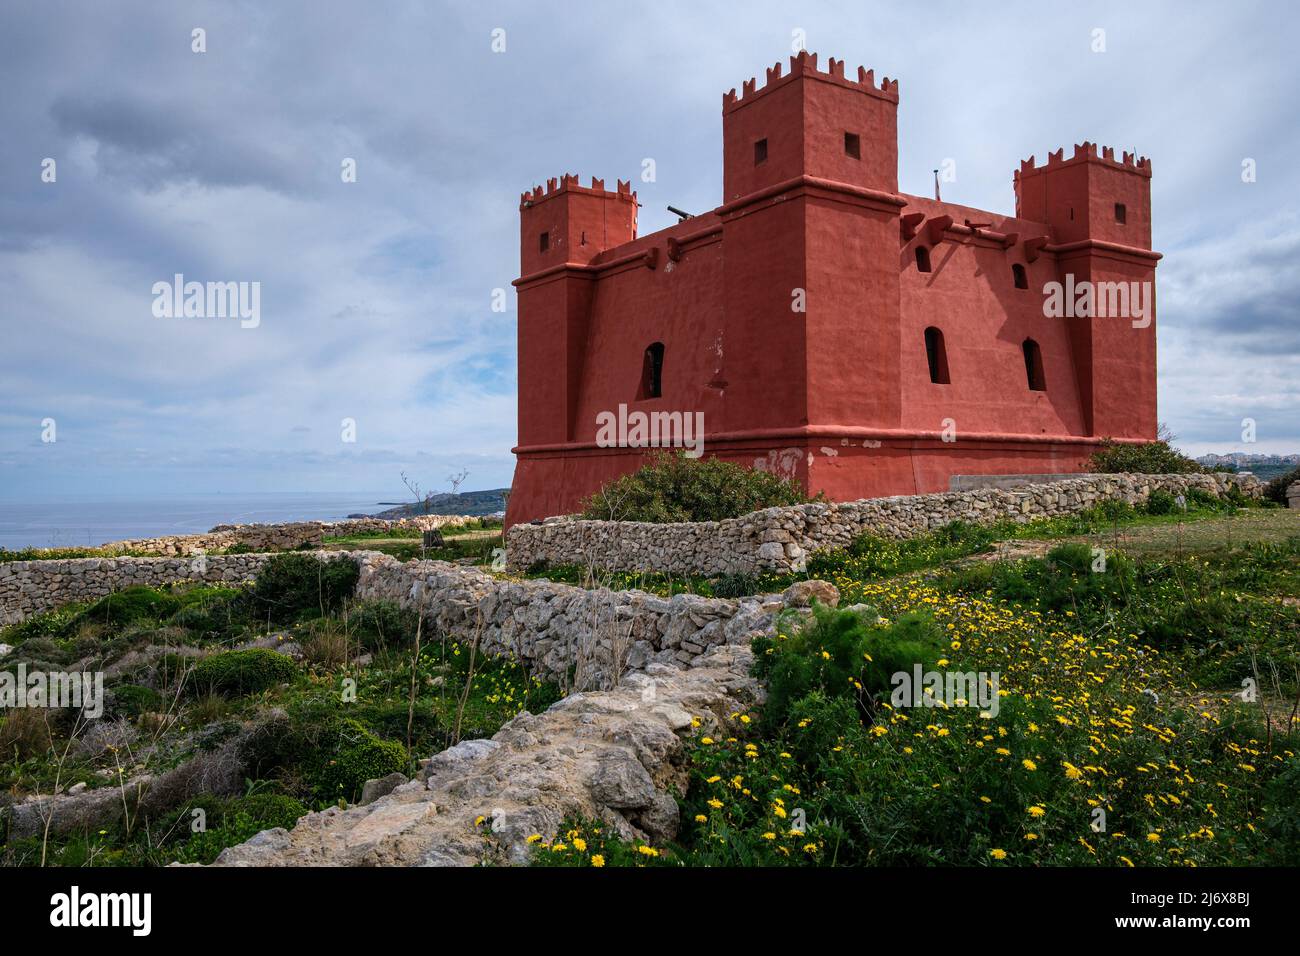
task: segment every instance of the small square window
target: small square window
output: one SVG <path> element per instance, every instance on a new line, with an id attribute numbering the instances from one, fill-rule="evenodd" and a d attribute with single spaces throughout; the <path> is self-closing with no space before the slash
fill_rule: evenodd
<path id="1" fill-rule="evenodd" d="M 540 252 L 546 252 L 549 248 L 549 232 L 541 232 L 539 239 L 539 248 Z"/>
<path id="2" fill-rule="evenodd" d="M 1126 224 L 1126 206 L 1121 203 L 1116 203 L 1114 207 L 1115 221 L 1121 224 Z"/>
<path id="3" fill-rule="evenodd" d="M 755 166 L 767 160 L 767 148 L 768 146 L 766 138 L 756 141 L 754 147 L 754 158 Z"/>
<path id="4" fill-rule="evenodd" d="M 845 132 L 844 137 L 844 148 L 846 155 L 856 159 L 860 159 L 860 136 L 856 133 Z"/>

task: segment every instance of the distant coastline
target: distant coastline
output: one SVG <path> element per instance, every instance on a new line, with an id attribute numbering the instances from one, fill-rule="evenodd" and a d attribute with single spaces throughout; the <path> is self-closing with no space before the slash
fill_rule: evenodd
<path id="1" fill-rule="evenodd" d="M 378 513 L 371 512 L 354 514 L 347 517 L 368 517 L 397 518 L 425 514 L 460 515 L 478 517 L 505 512 L 506 496 L 509 489 L 500 488 L 490 490 L 454 493 L 444 493 L 431 495 L 418 502 L 397 503 L 393 502 L 378 502 L 379 506 L 391 506 Z"/>
<path id="2" fill-rule="evenodd" d="M 392 499 L 391 489 L 386 493 L 247 493 L 181 494 L 104 497 L 90 500 L 68 495 L 39 500 L 28 498 L 0 499 L 0 548 L 96 547 L 109 541 L 205 532 L 220 524 L 273 523 L 307 520 L 338 520 L 355 516 L 396 517 L 427 512 L 424 503 L 385 507 Z M 504 489 L 432 496 L 427 513 L 481 516 L 504 510 Z"/>

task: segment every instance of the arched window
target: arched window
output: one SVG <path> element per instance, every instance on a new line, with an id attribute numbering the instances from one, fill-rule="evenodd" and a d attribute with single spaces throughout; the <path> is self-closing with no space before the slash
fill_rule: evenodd
<path id="1" fill-rule="evenodd" d="M 1031 390 L 1045 391 L 1045 382 L 1041 352 L 1039 345 L 1032 339 L 1026 339 L 1022 346 L 1028 386 Z"/>
<path id="2" fill-rule="evenodd" d="M 929 273 L 931 270 L 931 263 L 929 249 L 923 246 L 918 245 L 915 250 L 917 268 L 919 272 Z"/>
<path id="3" fill-rule="evenodd" d="M 1028 289 L 1028 283 L 1026 270 L 1024 265 L 1017 263 L 1012 265 L 1013 276 L 1015 288 L 1020 289 Z"/>
<path id="4" fill-rule="evenodd" d="M 943 333 L 937 327 L 930 327 L 925 330 L 924 336 L 927 360 L 931 382 L 938 384 L 949 384 L 950 380 Z"/>
<path id="5" fill-rule="evenodd" d="M 647 347 L 644 354 L 642 377 L 639 398 L 645 399 L 662 397 L 662 371 L 664 355 L 664 345 L 660 342 L 656 342 Z"/>

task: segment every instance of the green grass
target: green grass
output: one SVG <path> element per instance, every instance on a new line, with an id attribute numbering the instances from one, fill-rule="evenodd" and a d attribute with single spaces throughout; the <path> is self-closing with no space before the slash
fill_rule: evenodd
<path id="1" fill-rule="evenodd" d="M 809 558 L 806 572 L 800 574 L 711 577 L 634 571 L 611 571 L 576 565 L 536 566 L 523 575 L 591 588 L 638 589 L 664 596 L 685 592 L 710 597 L 731 597 L 780 592 L 799 579 L 831 577 L 848 569 L 857 580 L 880 580 L 903 574 L 937 569 L 973 556 L 992 553 L 998 543 L 1007 541 L 1044 542 L 1074 539 L 1104 541 L 1117 548 L 1129 548 L 1131 542 L 1154 553 L 1173 552 L 1200 553 L 1253 541 L 1281 541 L 1300 532 L 1300 516 L 1269 507 L 1246 507 L 1201 495 L 1192 495 L 1187 510 L 1155 515 L 1126 505 L 1110 503 L 1067 516 L 1021 523 L 1005 521 L 985 526 L 956 521 L 936 531 L 901 540 L 864 534 L 843 550 L 816 553 Z"/>
<path id="2" fill-rule="evenodd" d="M 0 865 L 36 865 L 44 854 L 52 865 L 163 865 L 170 862 L 210 862 L 224 848 L 307 810 L 356 799 L 365 780 L 398 770 L 412 775 L 418 761 L 462 739 L 490 736 L 523 709 L 541 711 L 560 697 L 558 687 L 535 679 L 513 658 L 488 658 L 419 624 L 415 615 L 386 602 L 357 602 L 309 556 L 284 555 L 245 589 L 197 585 L 130 589 L 92 603 L 61 608 L 0 631 L 0 641 L 15 645 L 5 667 L 26 661 L 65 666 L 92 652 L 109 671 L 106 725 L 116 723 L 126 742 L 112 747 L 87 747 L 85 730 L 64 711 L 41 712 L 39 726 L 29 722 L 34 710 L 0 716 L 0 790 L 17 799 L 82 782 L 93 788 L 116 785 L 120 765 L 127 776 L 146 771 L 157 779 L 169 770 L 210 753 L 254 727 L 239 749 L 246 794 L 217 796 L 161 791 L 159 807 L 138 813 L 126 824 L 82 828 L 49 841 L 7 839 L 0 819 Z M 271 649 L 233 649 L 252 640 L 303 648 L 301 664 Z M 193 809 L 206 811 L 206 829 L 191 828 Z M 267 626 L 267 608 L 283 623 Z"/>
<path id="3" fill-rule="evenodd" d="M 686 751 L 687 788 L 678 798 L 682 826 L 676 840 L 653 846 L 620 840 L 600 821 L 567 820 L 556 840 L 536 844 L 534 863 L 549 866 L 777 866 L 798 865 L 1235 866 L 1300 864 L 1300 725 L 1291 723 L 1300 666 L 1300 609 L 1283 602 L 1300 567 L 1300 537 L 1216 549 L 1210 554 L 1108 555 L 1102 565 L 1090 544 L 1064 541 L 1041 557 L 926 570 L 881 578 L 871 560 L 846 561 L 832 575 L 844 601 L 873 607 L 867 614 L 822 609 L 806 620 L 785 618 L 775 637 L 755 642 L 755 673 L 769 684 L 766 705 L 715 730 L 698 730 Z M 997 712 L 946 700 L 950 706 L 916 708 L 893 696 L 891 672 L 908 672 L 914 663 L 928 670 L 998 676 Z M 1243 696 L 1243 680 L 1256 681 L 1257 694 Z"/>
<path id="4" fill-rule="evenodd" d="M 117 550 L 98 547 L 66 547 L 64 548 L 27 548 L 16 550 L 0 548 L 0 563 L 41 560 L 57 560 L 96 557 L 149 557 L 158 555 L 136 550 Z"/>

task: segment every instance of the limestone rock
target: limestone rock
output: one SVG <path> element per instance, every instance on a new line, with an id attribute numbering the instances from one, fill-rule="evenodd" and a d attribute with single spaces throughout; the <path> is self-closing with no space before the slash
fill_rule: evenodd
<path id="1" fill-rule="evenodd" d="M 783 594 L 784 603 L 790 607 L 809 607 L 814 600 L 828 607 L 837 607 L 840 597 L 839 590 L 828 581 L 817 579 L 794 582 Z"/>
<path id="2" fill-rule="evenodd" d="M 490 863 L 522 864 L 530 858 L 529 838 L 538 835 L 550 842 L 566 818 L 582 817 L 599 821 L 624 838 L 669 839 L 677 833 L 678 810 L 669 788 L 684 790 L 688 780 L 681 762 L 681 735 L 696 733 L 689 716 L 699 717 L 702 728 L 716 727 L 760 698 L 759 686 L 749 673 L 753 655 L 747 647 L 721 644 L 684 669 L 652 664 L 654 692 L 647 696 L 645 680 L 624 681 L 612 690 L 574 694 L 539 715 L 521 714 L 490 741 L 465 741 L 429 760 L 427 787 L 405 785 L 367 805 L 308 814 L 290 831 L 270 830 L 221 853 L 215 866 L 462 866 Z"/>
<path id="3" fill-rule="evenodd" d="M 408 778 L 400 772 L 394 772 L 381 778 L 368 780 L 364 783 L 361 796 L 358 804 L 364 806 L 372 803 L 381 797 L 392 793 L 396 788 L 409 782 Z"/>

